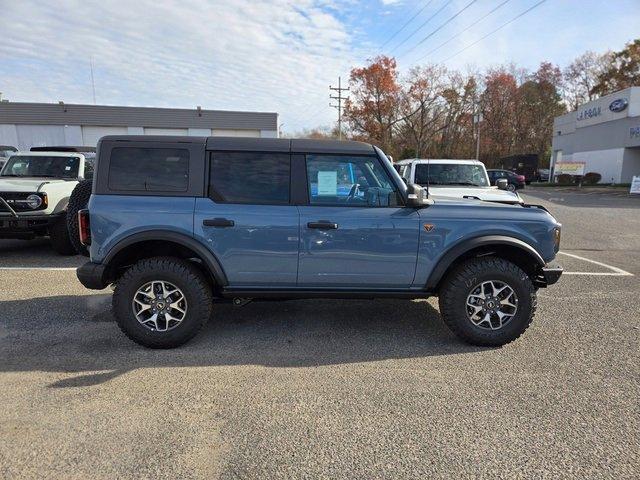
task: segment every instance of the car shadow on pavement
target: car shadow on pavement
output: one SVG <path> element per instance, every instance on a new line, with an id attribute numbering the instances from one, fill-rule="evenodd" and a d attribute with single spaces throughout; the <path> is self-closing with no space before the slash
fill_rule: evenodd
<path id="1" fill-rule="evenodd" d="M 235 307 L 229 304 L 216 304 L 211 320 L 191 342 L 174 350 L 151 350 L 134 344 L 119 331 L 110 311 L 111 295 L 100 294 L 85 296 L 59 296 L 0 302 L 0 342 L 5 345 L 0 352 L 0 372 L 38 371 L 82 374 L 72 378 L 62 379 L 48 386 L 57 388 L 90 386 L 106 382 L 132 370 L 143 368 L 257 365 L 294 368 L 477 352 L 481 349 L 463 344 L 450 333 L 442 323 L 437 310 L 426 301 L 394 300 L 304 300 L 281 302 L 254 302 L 242 307 Z"/>

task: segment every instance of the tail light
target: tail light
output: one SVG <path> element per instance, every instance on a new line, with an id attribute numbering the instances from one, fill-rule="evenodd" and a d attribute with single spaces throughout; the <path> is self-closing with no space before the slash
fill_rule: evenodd
<path id="1" fill-rule="evenodd" d="M 517 177 L 518 181 L 523 182 L 525 181 L 525 176 L 523 175 L 517 175 Z"/>
<path id="2" fill-rule="evenodd" d="M 89 246 L 91 243 L 90 218 L 88 209 L 83 209 L 78 211 L 79 239 L 82 245 Z"/>

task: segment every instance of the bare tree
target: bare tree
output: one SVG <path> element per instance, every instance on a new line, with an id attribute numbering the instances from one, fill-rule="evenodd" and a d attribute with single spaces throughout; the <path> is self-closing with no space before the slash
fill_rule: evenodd
<path id="1" fill-rule="evenodd" d="M 423 67 L 415 67 L 410 70 L 405 82 L 402 97 L 402 112 L 404 120 L 402 128 L 405 137 L 417 157 L 425 156 L 429 147 L 435 140 L 436 136 L 442 129 L 442 120 L 445 114 L 446 104 L 442 94 L 446 86 L 445 77 L 446 69 L 441 66 L 430 65 Z"/>
<path id="2" fill-rule="evenodd" d="M 599 78 L 606 70 L 611 63 L 613 54 L 609 51 L 603 54 L 598 54 L 591 51 L 588 51 L 579 56 L 568 66 L 563 70 L 563 97 L 565 102 L 570 109 L 575 110 L 582 104 L 595 99 L 598 95 L 593 90 L 598 82 Z"/>

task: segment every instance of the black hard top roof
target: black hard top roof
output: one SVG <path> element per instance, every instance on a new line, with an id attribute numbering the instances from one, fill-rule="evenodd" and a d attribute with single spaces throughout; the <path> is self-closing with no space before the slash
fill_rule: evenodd
<path id="1" fill-rule="evenodd" d="M 29 151 L 40 152 L 46 151 L 53 152 L 91 152 L 96 153 L 96 147 L 84 146 L 38 146 L 36 147 L 31 147 Z"/>
<path id="2" fill-rule="evenodd" d="M 207 150 L 238 151 L 282 152 L 301 153 L 316 153 L 367 154 L 374 154 L 373 145 L 367 143 L 352 141 L 301 139 L 262 138 L 240 137 L 211 137 L 177 136 L 133 135 L 116 135 L 102 137 L 101 141 L 126 142 L 173 143 L 203 144 Z"/>

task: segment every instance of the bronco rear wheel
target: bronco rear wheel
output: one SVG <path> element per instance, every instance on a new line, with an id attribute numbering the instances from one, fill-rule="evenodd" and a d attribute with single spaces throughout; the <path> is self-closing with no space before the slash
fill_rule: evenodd
<path id="1" fill-rule="evenodd" d="M 141 260 L 129 268 L 116 283 L 113 299 L 113 310 L 120 329 L 131 339 L 137 343 L 150 348 L 172 348 L 182 345 L 196 335 L 209 318 L 212 310 L 212 297 L 211 290 L 205 278 L 198 268 L 187 261 L 171 257 L 157 257 Z"/>
<path id="2" fill-rule="evenodd" d="M 493 257 L 483 257 L 468 260 L 457 267 L 447 276 L 440 291 L 439 300 L 440 311 L 444 322 L 455 334 L 467 343 L 482 346 L 501 346 L 518 338 L 532 322 L 536 307 L 536 292 L 529 276 L 516 265 L 504 259 Z"/>

